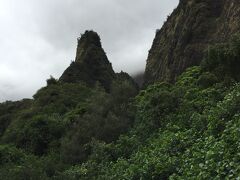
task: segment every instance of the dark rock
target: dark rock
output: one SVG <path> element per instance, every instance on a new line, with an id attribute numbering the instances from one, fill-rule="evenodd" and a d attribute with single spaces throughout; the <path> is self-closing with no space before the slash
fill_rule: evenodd
<path id="1" fill-rule="evenodd" d="M 163 81 L 174 82 L 178 76 L 187 68 L 195 65 L 199 65 L 204 56 L 204 52 L 208 47 L 210 45 L 221 42 L 224 42 L 240 30 L 240 5 L 239 1 L 233 0 L 181 0 L 178 6 L 168 18 L 161 30 L 157 31 L 147 60 L 147 64 L 145 74 L 145 84 L 149 84 L 158 81 Z"/>

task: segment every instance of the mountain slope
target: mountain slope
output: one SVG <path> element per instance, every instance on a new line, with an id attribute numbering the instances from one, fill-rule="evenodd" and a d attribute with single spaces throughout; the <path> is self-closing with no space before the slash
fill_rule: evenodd
<path id="1" fill-rule="evenodd" d="M 145 74 L 145 83 L 148 84 L 159 81 L 165 81 L 174 82 L 179 75 L 188 67 L 199 65 L 204 56 L 204 52 L 208 47 L 208 45 L 226 41 L 228 39 L 235 33 L 239 32 L 240 24 L 240 5 L 238 1 L 232 0 L 181 0 L 178 6 L 164 24 L 161 30 L 157 31 L 154 41 L 148 56 Z"/>

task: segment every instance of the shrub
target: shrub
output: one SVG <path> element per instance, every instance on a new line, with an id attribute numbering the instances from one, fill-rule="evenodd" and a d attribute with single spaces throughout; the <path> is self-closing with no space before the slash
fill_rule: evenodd
<path id="1" fill-rule="evenodd" d="M 205 73 L 204 73 L 199 77 L 198 82 L 199 85 L 205 88 L 207 88 L 218 82 L 218 79 L 217 78 L 214 74 L 207 72 Z"/>
<path id="2" fill-rule="evenodd" d="M 49 79 L 47 79 L 47 84 L 48 86 L 53 84 L 57 84 L 57 80 L 52 76 L 51 75 Z"/>

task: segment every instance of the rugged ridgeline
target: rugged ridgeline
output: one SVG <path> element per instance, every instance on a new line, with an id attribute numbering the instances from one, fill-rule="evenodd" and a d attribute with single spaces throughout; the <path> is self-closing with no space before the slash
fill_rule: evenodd
<path id="1" fill-rule="evenodd" d="M 101 45 L 100 38 L 96 32 L 92 31 L 87 31 L 78 39 L 78 43 L 76 57 L 75 61 L 71 63 L 71 64 L 65 71 L 60 78 L 60 82 L 68 82 L 72 83 L 79 82 L 84 82 L 88 85 L 92 86 L 93 85 L 98 81 L 105 89 L 109 90 L 111 82 L 115 77 L 116 76 L 112 68 L 112 66 L 107 57 Z"/>
<path id="2" fill-rule="evenodd" d="M 145 74 L 145 83 L 148 84 L 158 81 L 168 81 L 172 82 L 176 81 L 177 76 L 183 72 L 188 67 L 195 65 L 199 65 L 203 58 L 204 52 L 209 45 L 221 42 L 225 42 L 235 33 L 239 32 L 240 24 L 240 3 L 236 0 L 181 0 L 178 6 L 168 18 L 161 30 L 157 31 L 147 60 L 147 64 Z"/>

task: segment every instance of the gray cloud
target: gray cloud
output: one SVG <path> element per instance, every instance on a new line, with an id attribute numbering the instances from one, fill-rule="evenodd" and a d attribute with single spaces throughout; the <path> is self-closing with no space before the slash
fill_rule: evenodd
<path id="1" fill-rule="evenodd" d="M 36 90 L 45 85 L 45 80 L 51 75 L 58 78 L 65 69 L 75 57 L 75 51 L 77 43 L 76 38 L 87 29 L 92 29 L 98 32 L 101 37 L 103 46 L 112 64 L 115 71 L 123 70 L 131 74 L 144 70 L 146 58 L 155 34 L 155 30 L 161 27 L 166 18 L 177 5 L 179 0 L 150 0 L 85 0 L 0 0 L 0 22 L 1 26 L 0 31 L 0 101 L 21 99 L 25 97 L 30 97 L 34 94 Z"/>

